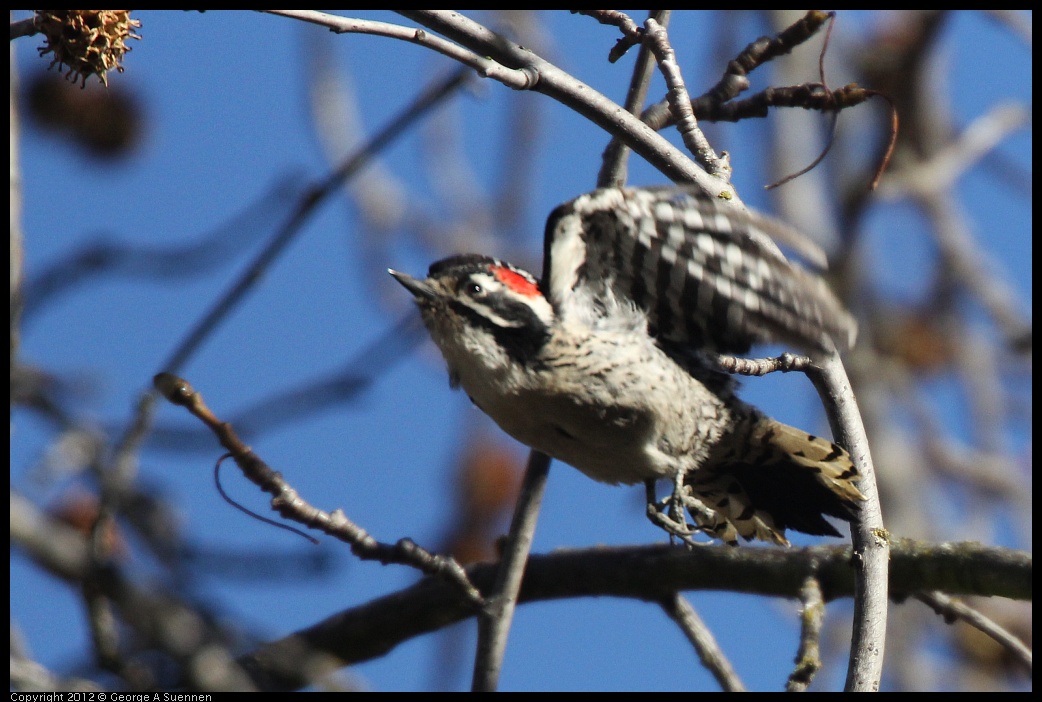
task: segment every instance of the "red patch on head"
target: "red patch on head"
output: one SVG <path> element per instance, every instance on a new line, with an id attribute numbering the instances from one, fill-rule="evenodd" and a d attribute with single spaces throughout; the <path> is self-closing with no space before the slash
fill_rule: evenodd
<path id="1" fill-rule="evenodd" d="M 527 296 L 536 296 L 540 295 L 537 285 L 527 277 L 513 270 L 502 266 L 493 267 L 492 271 L 498 280 L 519 294 Z"/>

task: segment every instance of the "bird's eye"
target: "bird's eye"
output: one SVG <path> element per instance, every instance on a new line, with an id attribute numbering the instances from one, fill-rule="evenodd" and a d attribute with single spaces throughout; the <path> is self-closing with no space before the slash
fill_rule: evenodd
<path id="1" fill-rule="evenodd" d="M 464 283 L 463 288 L 464 292 L 471 296 L 476 296 L 480 295 L 484 292 L 482 285 L 476 282 L 471 281 Z"/>

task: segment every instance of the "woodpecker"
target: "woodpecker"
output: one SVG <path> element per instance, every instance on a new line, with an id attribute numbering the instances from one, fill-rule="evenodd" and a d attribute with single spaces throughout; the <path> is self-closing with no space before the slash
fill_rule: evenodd
<path id="1" fill-rule="evenodd" d="M 825 515 L 851 521 L 863 496 L 854 483 L 860 478 L 846 451 L 828 440 L 779 423 L 736 396 L 737 382 L 719 366 L 720 355 L 746 354 L 754 344 L 781 343 L 815 355 L 852 346 L 857 325 L 818 275 L 789 261 L 775 243 L 798 244 L 803 238 L 781 223 L 685 188 L 598 189 L 555 208 L 546 224 L 542 279 L 499 259 L 477 254 L 456 255 L 433 263 L 425 280 L 388 270 L 413 295 L 427 329 L 447 362 L 451 387 L 462 387 L 475 405 L 518 441 L 571 465 L 593 479 L 610 484 L 646 484 L 651 520 L 685 540 L 698 531 L 736 546 L 739 537 L 787 545 L 786 528 L 815 535 L 840 535 Z M 660 478 L 673 482 L 673 497 L 658 503 L 653 488 Z M 682 506 L 695 522 L 688 524 Z"/>

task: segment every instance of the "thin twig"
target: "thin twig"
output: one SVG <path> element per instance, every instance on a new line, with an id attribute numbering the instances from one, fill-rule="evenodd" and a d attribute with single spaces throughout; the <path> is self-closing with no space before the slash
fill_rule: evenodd
<path id="1" fill-rule="evenodd" d="M 641 43 L 631 78 L 624 107 L 629 113 L 639 117 L 646 99 L 655 65 L 653 54 L 647 45 Z M 613 135 L 602 156 L 602 164 L 597 181 L 598 187 L 621 187 L 626 184 L 629 149 L 618 137 Z M 654 19 L 664 28 L 668 27 L 671 15 L 670 10 L 659 10 L 652 13 L 649 17 Z"/>
<path id="2" fill-rule="evenodd" d="M 615 63 L 625 55 L 632 46 L 643 45 L 643 31 L 629 16 L 622 12 L 614 10 L 572 10 L 573 13 L 589 16 L 597 19 L 600 23 L 617 27 L 623 35 L 609 53 L 608 59 L 610 63 Z M 649 16 L 666 13 L 668 17 L 669 10 L 650 11 Z"/>
<path id="3" fill-rule="evenodd" d="M 702 190 L 715 196 L 725 193 L 724 197 L 737 198 L 731 187 L 721 187 L 721 180 L 706 173 L 663 137 L 590 86 L 576 79 L 528 49 L 517 44 L 456 12 L 433 10 L 404 10 L 399 13 L 435 31 L 481 55 L 488 56 L 510 68 L 527 71 L 535 80 L 529 90 L 542 93 L 565 105 L 622 140 L 653 167 L 675 182 L 697 183 Z"/>
<path id="4" fill-rule="evenodd" d="M 419 29 L 384 22 L 345 17 L 311 10 L 261 10 L 267 13 L 276 14 L 326 27 L 336 33 L 360 33 L 412 42 L 435 51 L 477 71 L 481 76 L 494 79 L 513 89 L 524 90 L 531 88 L 533 83 L 531 74 L 521 70 L 510 69 L 484 56 L 464 49 L 458 45 Z"/>
<path id="5" fill-rule="evenodd" d="M 509 633 L 531 547 L 548 476 L 551 458 L 532 449 L 522 483 L 504 552 L 497 567 L 496 582 L 479 614 L 478 639 L 471 691 L 493 691 L 497 689 Z"/>
<path id="6" fill-rule="evenodd" d="M 729 62 L 721 79 L 702 95 L 692 100 L 692 109 L 698 119 L 712 121 L 726 120 L 731 121 L 747 117 L 765 117 L 768 104 L 773 106 L 776 92 L 782 104 L 802 86 L 768 89 L 748 100 L 746 108 L 738 109 L 734 99 L 751 86 L 748 75 L 758 67 L 777 57 L 788 53 L 815 34 L 831 14 L 820 11 L 810 11 L 803 18 L 773 37 L 763 36 L 746 46 L 734 59 Z M 670 125 L 674 116 L 668 106 L 668 101 L 664 100 L 647 109 L 641 118 L 653 128 L 658 130 Z"/>
<path id="7" fill-rule="evenodd" d="M 800 589 L 801 611 L 801 627 L 800 642 L 795 662 L 796 666 L 788 680 L 786 691 L 793 692 L 801 692 L 806 690 L 821 667 L 820 638 L 824 618 L 825 604 L 820 584 L 816 576 L 808 576 Z"/>
<path id="8" fill-rule="evenodd" d="M 937 591 L 916 593 L 915 598 L 927 605 L 937 613 L 943 616 L 948 623 L 960 620 L 977 629 L 991 638 L 1008 651 L 1025 669 L 1030 676 L 1032 669 L 1032 651 L 1015 635 L 979 611 L 956 599 Z"/>
<path id="9" fill-rule="evenodd" d="M 206 405 L 201 396 L 188 382 L 172 374 L 160 372 L 154 379 L 155 389 L 171 403 L 185 408 L 204 423 L 214 434 L 248 479 L 272 496 L 272 508 L 283 517 L 320 531 L 349 544 L 354 554 L 364 560 L 376 560 L 384 564 L 395 563 L 412 566 L 427 574 L 444 577 L 455 584 L 463 595 L 474 604 L 480 604 L 484 601 L 480 593 L 467 577 L 462 567 L 452 558 L 431 553 L 408 539 L 402 539 L 392 545 L 379 542 L 352 521 L 339 509 L 331 513 L 316 508 L 303 499 L 281 474 L 273 470 L 239 438 L 231 424 L 220 420 Z"/>
<path id="10" fill-rule="evenodd" d="M 676 123 L 685 145 L 702 167 L 711 175 L 729 182 L 730 170 L 727 160 L 717 155 L 699 127 L 693 112 L 690 98 L 666 30 L 653 19 L 649 18 L 645 23 L 645 40 L 655 55 L 660 69 L 668 88 L 667 98 Z"/>
<path id="11" fill-rule="evenodd" d="M 723 690 L 729 692 L 745 692 L 746 688 L 717 642 L 711 631 L 688 601 L 679 593 L 674 593 L 671 597 L 660 599 L 659 604 L 669 617 L 678 624 L 685 635 L 695 648 L 700 660 L 718 682 Z"/>

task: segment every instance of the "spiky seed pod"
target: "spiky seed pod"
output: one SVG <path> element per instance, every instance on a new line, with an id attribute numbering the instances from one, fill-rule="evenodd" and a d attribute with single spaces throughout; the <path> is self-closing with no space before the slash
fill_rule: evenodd
<path id="1" fill-rule="evenodd" d="M 125 43 L 130 39 L 142 39 L 132 31 L 141 26 L 141 21 L 130 19 L 128 10 L 36 10 L 36 26 L 45 37 L 46 43 L 38 49 L 41 57 L 52 52 L 53 58 L 48 68 L 58 65 L 60 71 L 63 66 L 69 69 L 65 76 L 73 82 L 80 81 L 83 88 L 89 75 L 97 75 L 103 84 L 107 85 L 107 72 L 114 69 L 122 73 L 124 69 L 120 62 L 124 54 L 132 48 Z"/>

